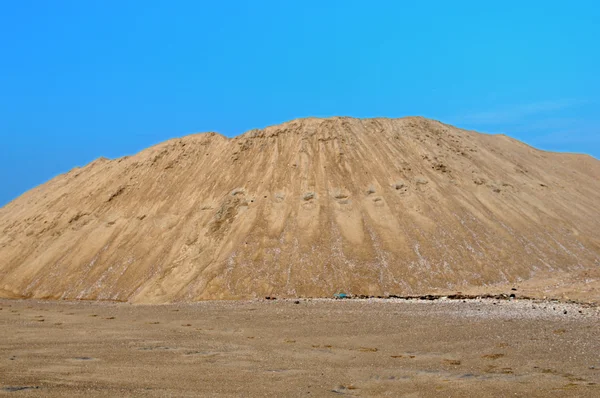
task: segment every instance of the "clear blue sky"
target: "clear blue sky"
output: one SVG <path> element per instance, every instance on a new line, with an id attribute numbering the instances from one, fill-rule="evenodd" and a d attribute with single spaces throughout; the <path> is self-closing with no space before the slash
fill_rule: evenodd
<path id="1" fill-rule="evenodd" d="M 229 136 L 299 117 L 343 115 L 360 117 L 421 115 L 478 131 L 508 134 L 542 149 L 588 153 L 600 159 L 600 6 L 594 1 L 369 1 L 359 0 L 249 1 L 17 0 L 0 2 L 0 206 L 29 189 L 69 169 L 86 164 L 99 156 L 116 157 L 133 153 L 166 139 L 201 131 L 217 131 Z"/>

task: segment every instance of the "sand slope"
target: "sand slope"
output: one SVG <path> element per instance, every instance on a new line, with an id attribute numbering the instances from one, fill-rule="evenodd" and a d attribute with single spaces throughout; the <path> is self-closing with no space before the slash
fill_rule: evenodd
<path id="1" fill-rule="evenodd" d="M 300 119 L 229 139 L 212 132 L 171 140 L 132 156 L 113 160 L 101 159 L 51 180 L 0 209 L 0 296 L 79 299 L 103 299 L 150 303 L 190 300 L 276 296 L 330 296 L 337 292 L 374 295 L 423 293 L 443 289 L 455 290 L 516 282 L 554 273 L 577 275 L 582 285 L 600 266 L 600 161 L 585 155 L 542 152 L 511 138 L 464 131 L 436 121 L 413 117 L 400 119 Z"/>

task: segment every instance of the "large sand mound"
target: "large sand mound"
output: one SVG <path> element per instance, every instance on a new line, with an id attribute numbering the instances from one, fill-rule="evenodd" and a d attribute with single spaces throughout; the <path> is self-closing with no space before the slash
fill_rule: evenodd
<path id="1" fill-rule="evenodd" d="M 123 300 L 146 303 L 265 296 L 330 296 L 337 292 L 372 295 L 425 293 L 441 289 L 456 290 L 536 279 L 538 275 L 581 275 L 581 283 L 600 268 L 600 162 L 590 156 L 541 152 L 509 137 L 478 134 L 422 118 L 375 119 L 330 118 L 297 120 L 229 139 L 214 133 L 198 134 L 160 144 L 134 156 L 113 160 L 101 159 L 56 178 L 28 192 L 0 210 L 0 295 L 16 297 Z"/>

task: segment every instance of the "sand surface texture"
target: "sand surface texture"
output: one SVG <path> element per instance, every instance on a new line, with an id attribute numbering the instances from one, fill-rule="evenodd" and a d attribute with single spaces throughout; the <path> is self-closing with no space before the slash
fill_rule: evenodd
<path id="1" fill-rule="evenodd" d="M 530 282 L 532 294 L 545 297 L 547 288 L 561 295 L 586 289 L 586 299 L 597 300 L 600 263 L 600 161 L 588 156 L 539 151 L 504 135 L 493 136 L 462 130 L 424 118 L 383 119 L 330 118 L 296 120 L 229 139 L 214 133 L 198 134 L 162 143 L 133 156 L 113 160 L 101 159 L 47 182 L 0 209 L 0 296 L 15 297 L 118 300 L 139 303 L 159 303 L 217 299 L 242 299 L 267 297 L 329 297 L 338 292 L 369 295 L 403 295 Z M 540 284 L 535 281 L 563 274 L 562 280 Z"/>
<path id="2" fill-rule="evenodd" d="M 479 300 L 461 301 L 409 302 L 397 300 L 356 300 L 268 301 L 206 302 L 193 304 L 143 305 L 0 300 L 0 396 L 106 396 L 172 396 L 325 397 L 348 396 L 377 397 L 600 397 L 600 329 L 598 308 L 549 302 Z"/>

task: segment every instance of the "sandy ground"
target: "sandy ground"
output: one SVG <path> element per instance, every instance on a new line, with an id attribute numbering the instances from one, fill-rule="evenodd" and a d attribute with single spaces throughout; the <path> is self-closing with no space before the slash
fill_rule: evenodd
<path id="1" fill-rule="evenodd" d="M 192 304 L 149 306 L 107 303 L 0 300 L 0 396 L 321 396 L 462 397 L 466 396 L 491 397 L 596 397 L 600 396 L 600 313 L 598 308 L 553 302 L 513 300 L 430 301 L 371 300 L 291 300 L 230 302 L 205 302 Z"/>

